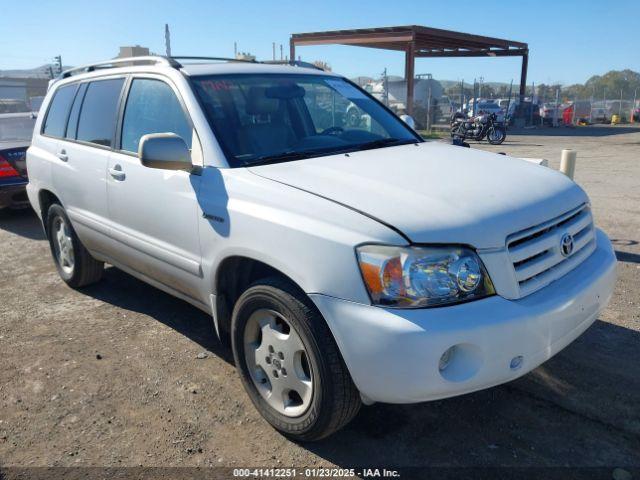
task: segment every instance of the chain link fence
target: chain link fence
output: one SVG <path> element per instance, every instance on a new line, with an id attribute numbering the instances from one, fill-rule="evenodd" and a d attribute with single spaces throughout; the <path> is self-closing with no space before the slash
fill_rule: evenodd
<path id="1" fill-rule="evenodd" d="M 471 83 L 440 80 L 429 74 L 415 76 L 414 87 L 413 117 L 418 130 L 448 130 L 452 116 L 457 113 L 470 117 L 495 112 L 499 120 L 516 127 L 540 126 L 556 126 L 640 122 L 640 100 L 636 91 L 614 98 L 605 95 L 601 98 L 584 98 L 568 95 L 560 89 L 556 88 L 528 86 L 523 101 L 519 100 L 519 85 L 478 80 Z M 399 115 L 407 113 L 406 81 L 402 77 L 388 76 L 384 73 L 378 78 L 359 77 L 353 80 Z"/>

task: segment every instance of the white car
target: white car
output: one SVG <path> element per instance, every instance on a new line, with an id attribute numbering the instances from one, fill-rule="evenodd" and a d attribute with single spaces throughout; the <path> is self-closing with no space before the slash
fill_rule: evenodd
<path id="1" fill-rule="evenodd" d="M 539 113 L 543 123 L 551 125 L 554 123 L 554 119 L 558 119 L 557 120 L 558 125 L 563 123 L 563 114 L 564 108 L 562 104 L 556 104 L 552 102 L 550 103 L 544 103 L 539 109 Z"/>
<path id="2" fill-rule="evenodd" d="M 571 343 L 594 322 L 611 297 L 616 275 L 616 260 L 608 237 L 594 226 L 588 197 L 578 185 L 557 171 L 505 156 L 424 140 L 366 92 L 336 74 L 305 68 L 237 62 L 188 64 L 174 58 L 148 57 L 109 62 L 67 72 L 50 87 L 28 152 L 29 200 L 43 222 L 58 273 L 73 289 L 99 281 L 106 262 L 212 314 L 212 324 L 222 341 L 231 343 L 237 368 L 249 397 L 266 420 L 283 433 L 298 440 L 315 440 L 329 435 L 351 420 L 363 402 L 411 403 L 450 397 L 508 382 L 532 370 Z M 347 127 L 331 105 L 341 102 L 355 104 L 370 120 L 366 126 Z"/>
<path id="3" fill-rule="evenodd" d="M 485 116 L 491 114 L 496 114 L 498 121 L 504 121 L 504 111 L 497 103 L 490 101 L 481 101 L 483 102 L 478 102 L 475 113 L 475 117 L 480 117 Z M 471 110 L 469 110 L 468 114 L 469 118 L 474 117 L 473 106 L 471 104 Z"/>

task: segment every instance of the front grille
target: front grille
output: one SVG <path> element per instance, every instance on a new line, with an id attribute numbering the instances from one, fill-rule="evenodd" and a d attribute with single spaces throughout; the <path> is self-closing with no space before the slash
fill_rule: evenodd
<path id="1" fill-rule="evenodd" d="M 507 239 L 507 247 L 510 259 L 513 265 L 516 281 L 518 282 L 520 298 L 530 294 L 561 277 L 577 266 L 595 250 L 595 233 L 591 211 L 588 205 L 584 204 L 553 219 L 536 226 L 511 235 Z M 564 256 L 561 251 L 561 239 L 567 233 L 573 236 L 573 250 L 570 255 Z"/>

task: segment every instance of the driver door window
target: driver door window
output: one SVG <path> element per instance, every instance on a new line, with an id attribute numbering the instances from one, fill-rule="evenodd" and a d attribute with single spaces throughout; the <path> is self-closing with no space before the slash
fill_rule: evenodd
<path id="1" fill-rule="evenodd" d="M 181 105 L 172 88 L 165 82 L 153 79 L 134 79 L 131 85 L 123 119 L 121 149 L 130 152 L 137 153 L 140 139 L 143 135 L 153 133 L 173 133 L 181 136 L 191 150 L 192 144 L 193 131 L 186 117 Z"/>

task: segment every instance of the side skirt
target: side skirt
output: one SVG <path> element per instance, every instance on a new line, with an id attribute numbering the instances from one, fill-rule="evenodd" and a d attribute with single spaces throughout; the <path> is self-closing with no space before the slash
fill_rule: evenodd
<path id="1" fill-rule="evenodd" d="M 132 276 L 144 282 L 169 294 L 187 302 L 208 314 L 213 316 L 213 311 L 211 306 L 194 298 L 184 294 L 171 287 L 133 269 L 117 262 L 108 256 L 95 251 L 90 251 L 91 255 L 95 258 L 106 263 L 110 264 Z M 217 333 L 217 323 L 215 323 L 215 324 Z"/>

